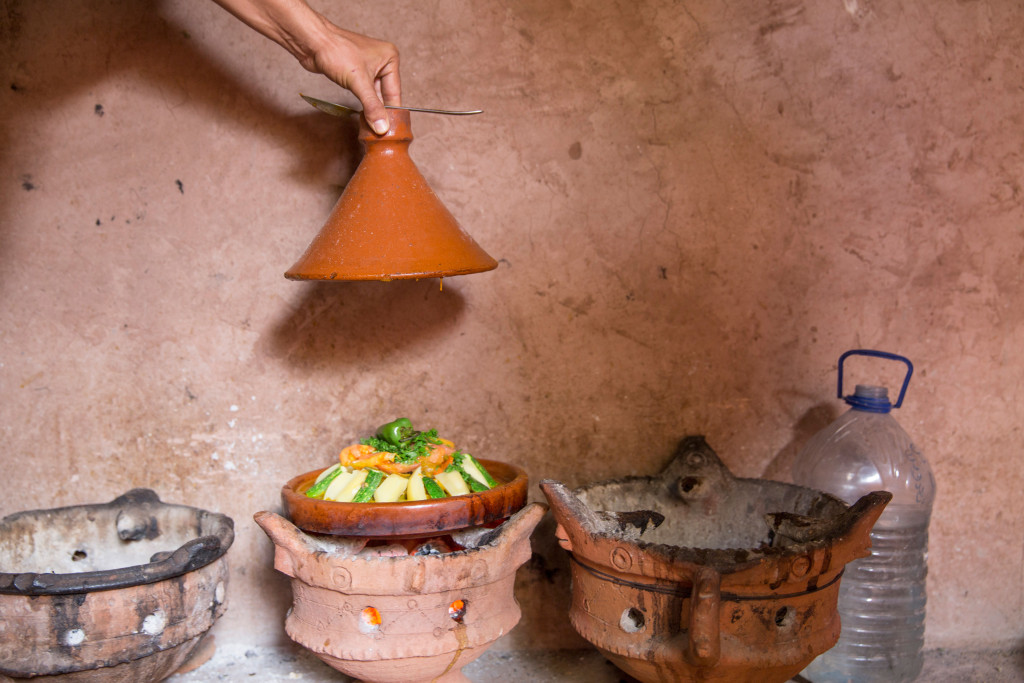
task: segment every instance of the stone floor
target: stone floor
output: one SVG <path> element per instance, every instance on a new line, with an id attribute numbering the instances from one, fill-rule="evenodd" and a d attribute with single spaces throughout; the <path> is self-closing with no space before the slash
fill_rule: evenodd
<path id="1" fill-rule="evenodd" d="M 464 672 L 474 683 L 532 683 L 537 682 L 632 683 L 633 679 L 625 675 L 592 650 L 545 652 L 487 652 L 481 658 L 465 667 Z M 210 660 L 191 672 L 172 676 L 167 683 L 203 683 L 219 681 L 235 682 L 254 681 L 265 683 L 300 680 L 309 683 L 346 683 L 352 680 L 328 667 L 307 652 L 298 648 L 282 650 L 219 648 Z M 918 681 L 928 683 L 1016 683 L 1024 680 L 1024 652 L 989 651 L 985 652 L 967 652 L 937 650 L 927 652 L 924 670 Z"/>

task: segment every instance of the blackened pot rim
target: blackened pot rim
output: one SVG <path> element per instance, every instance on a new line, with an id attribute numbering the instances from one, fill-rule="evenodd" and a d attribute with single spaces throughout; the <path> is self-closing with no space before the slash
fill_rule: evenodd
<path id="1" fill-rule="evenodd" d="M 145 564 L 137 564 L 114 569 L 72 573 L 32 572 L 0 572 L 0 595 L 16 595 L 31 596 L 75 594 L 118 589 L 158 582 L 197 570 L 217 560 L 227 552 L 234 540 L 234 525 L 231 517 L 189 506 L 163 503 L 154 490 L 136 487 L 108 503 L 72 506 L 16 512 L 0 520 L 0 529 L 10 523 L 18 520 L 73 510 L 100 511 L 111 509 L 144 509 L 158 514 L 162 510 L 191 510 L 198 518 L 203 517 L 213 526 L 214 533 L 192 538 L 173 551 L 160 554 L 160 558 Z"/>

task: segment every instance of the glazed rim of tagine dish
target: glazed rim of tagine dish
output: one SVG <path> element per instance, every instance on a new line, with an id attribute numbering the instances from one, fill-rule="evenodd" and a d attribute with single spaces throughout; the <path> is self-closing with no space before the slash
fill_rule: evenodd
<path id="1" fill-rule="evenodd" d="M 399 539 L 437 537 L 465 528 L 497 524 L 521 509 L 527 502 L 528 480 L 526 472 L 518 466 L 480 458 L 481 463 L 498 482 L 498 486 L 485 491 L 428 500 L 385 503 L 367 502 L 363 503 L 331 501 L 306 497 L 305 492 L 325 468 L 310 471 L 291 479 L 282 487 L 282 498 L 287 515 L 296 526 L 308 532 L 333 535 Z"/>

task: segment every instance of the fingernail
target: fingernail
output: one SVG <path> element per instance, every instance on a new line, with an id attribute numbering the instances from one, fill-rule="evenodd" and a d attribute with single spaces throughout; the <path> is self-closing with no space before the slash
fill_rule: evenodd
<path id="1" fill-rule="evenodd" d="M 372 127 L 376 134 L 381 135 L 386 134 L 389 130 L 389 124 L 385 119 L 380 119 L 372 122 Z"/>

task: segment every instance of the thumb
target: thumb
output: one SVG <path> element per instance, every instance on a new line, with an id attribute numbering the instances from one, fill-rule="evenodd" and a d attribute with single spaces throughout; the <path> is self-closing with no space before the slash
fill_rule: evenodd
<path id="1" fill-rule="evenodd" d="M 383 103 L 379 98 L 374 88 L 370 87 L 361 87 L 357 89 L 353 86 L 352 91 L 359 99 L 363 107 L 363 115 L 372 130 L 378 135 L 384 135 L 389 131 L 390 127 L 388 112 Z"/>

